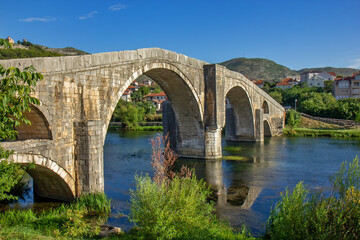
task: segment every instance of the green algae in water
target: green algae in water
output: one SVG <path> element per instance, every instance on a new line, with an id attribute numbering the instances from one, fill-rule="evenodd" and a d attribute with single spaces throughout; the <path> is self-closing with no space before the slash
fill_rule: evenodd
<path id="1" fill-rule="evenodd" d="M 233 155 L 229 156 L 223 156 L 224 161 L 225 160 L 232 161 L 239 161 L 243 162 L 250 163 L 254 162 L 253 158 L 245 156 L 240 156 Z"/>
<path id="2" fill-rule="evenodd" d="M 225 151 L 233 154 L 236 154 L 243 150 L 244 150 L 244 148 L 239 146 L 226 146 L 222 149 Z"/>

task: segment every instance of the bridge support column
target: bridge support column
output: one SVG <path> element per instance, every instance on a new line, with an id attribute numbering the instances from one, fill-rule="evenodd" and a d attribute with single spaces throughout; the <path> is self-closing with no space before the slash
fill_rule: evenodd
<path id="1" fill-rule="evenodd" d="M 205 95 L 205 114 L 204 118 L 205 124 L 205 159 L 214 159 L 222 157 L 221 135 L 221 131 L 225 123 L 225 96 L 223 96 L 224 90 L 224 85 L 223 72 L 225 68 L 219 65 L 213 64 L 204 65 Z"/>
<path id="2" fill-rule="evenodd" d="M 90 120 L 92 121 L 75 122 L 74 124 L 76 145 L 75 146 L 75 153 L 76 175 L 76 187 L 77 197 L 84 193 L 97 192 L 104 192 L 103 159 L 103 122 L 100 120 Z"/>
<path id="3" fill-rule="evenodd" d="M 264 141 L 264 113 L 263 109 L 256 109 L 255 112 L 255 141 Z"/>

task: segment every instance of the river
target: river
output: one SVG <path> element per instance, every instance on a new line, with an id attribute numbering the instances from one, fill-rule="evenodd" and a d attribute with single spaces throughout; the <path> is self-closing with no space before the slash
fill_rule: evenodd
<path id="1" fill-rule="evenodd" d="M 213 186 L 215 200 L 217 197 L 216 214 L 222 219 L 230 222 L 233 227 L 239 228 L 244 222 L 254 235 L 259 235 L 262 231 L 270 212 L 271 207 L 279 198 L 287 186 L 291 189 L 301 180 L 311 190 L 322 190 L 326 192 L 330 185 L 329 176 L 338 170 L 343 161 L 352 161 L 360 151 L 360 140 L 346 140 L 330 138 L 274 137 L 266 138 L 264 142 L 233 142 L 223 141 L 223 148 L 234 146 L 240 149 L 236 154 L 245 157 L 249 161 L 219 160 L 212 160 L 208 161 L 192 159 L 179 159 L 177 165 L 187 165 L 195 169 L 198 178 L 203 178 Z M 105 140 L 104 151 L 105 192 L 112 200 L 113 215 L 109 218 L 108 223 L 129 230 L 133 225 L 124 217 L 116 217 L 116 213 L 129 214 L 129 189 L 134 187 L 134 174 L 151 174 L 151 146 L 148 140 L 158 134 L 154 132 L 117 132 L 113 130 L 109 130 Z M 225 150 L 223 155 L 230 155 Z"/>

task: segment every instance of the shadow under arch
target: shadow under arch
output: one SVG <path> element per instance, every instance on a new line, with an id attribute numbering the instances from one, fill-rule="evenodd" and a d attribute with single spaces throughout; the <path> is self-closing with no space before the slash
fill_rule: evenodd
<path id="1" fill-rule="evenodd" d="M 263 104 L 262 105 L 263 113 L 265 114 L 269 114 L 269 107 L 267 101 L 264 100 Z"/>
<path id="2" fill-rule="evenodd" d="M 33 105 L 30 105 L 31 111 L 25 111 L 24 116 L 32 123 L 29 125 L 22 123 L 17 127 L 15 128 L 18 133 L 17 138 L 17 140 L 38 139 L 48 139 L 52 140 L 52 134 L 49 123 L 48 122 L 45 116 L 38 108 Z"/>
<path id="3" fill-rule="evenodd" d="M 254 119 L 252 107 L 250 100 L 246 91 L 240 86 L 236 86 L 231 88 L 226 95 L 228 102 L 226 109 L 226 115 L 225 124 L 226 126 L 225 131 L 225 135 L 227 140 L 240 141 L 255 141 L 255 134 Z"/>
<path id="4" fill-rule="evenodd" d="M 272 135 L 270 126 L 267 120 L 265 120 L 263 121 L 264 127 L 264 137 L 271 137 Z"/>
<path id="5" fill-rule="evenodd" d="M 174 66 L 168 63 L 149 63 L 144 66 L 133 73 L 120 90 L 116 99 L 112 104 L 110 109 L 111 113 L 107 118 L 106 127 L 108 127 L 112 114 L 123 93 L 130 84 L 138 77 L 143 74 L 149 77 L 157 83 L 163 90 L 166 94 L 174 112 L 178 129 L 176 139 L 176 149 L 175 149 L 180 156 L 195 157 L 199 157 L 203 156 L 204 146 L 203 140 L 204 142 L 203 107 L 193 86 L 184 73 Z M 106 134 L 106 128 L 104 133 Z"/>
<path id="6" fill-rule="evenodd" d="M 26 171 L 33 179 L 34 186 L 33 184 L 34 193 L 41 198 L 57 200 L 64 201 L 72 201 L 75 197 L 75 182 L 72 176 L 64 169 L 54 161 L 48 158 L 39 155 L 15 153 L 11 156 L 12 161 L 19 164 L 24 165 L 35 164 L 35 168 L 28 168 Z"/>

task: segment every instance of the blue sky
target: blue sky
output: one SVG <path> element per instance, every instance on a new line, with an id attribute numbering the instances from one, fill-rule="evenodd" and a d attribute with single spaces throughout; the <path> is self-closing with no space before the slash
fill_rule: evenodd
<path id="1" fill-rule="evenodd" d="M 175 0 L 162 1 L 158 0 L 72 0 L 53 1 L 49 0 L 18 0 L 6 1 L 0 0 L 0 37 L 4 38 L 10 36 L 16 41 L 25 38 L 32 42 L 50 47 L 62 47 L 71 46 L 91 53 L 126 50 L 153 47 L 158 47 L 170 50 L 212 63 L 216 63 L 238 57 L 265 58 L 273 60 L 292 69 L 327 66 L 360 68 L 360 0 L 305 0 L 301 1 L 289 0 L 284 1 L 262 0 L 226 0 L 220 1 L 206 0 L 179 1 Z"/>

